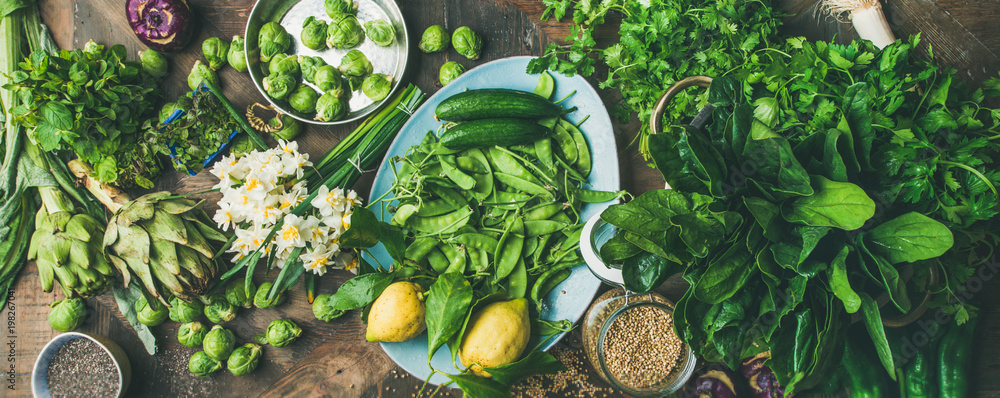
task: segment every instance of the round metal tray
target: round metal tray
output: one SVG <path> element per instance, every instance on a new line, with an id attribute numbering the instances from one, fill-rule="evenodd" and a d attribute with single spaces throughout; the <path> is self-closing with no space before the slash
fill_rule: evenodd
<path id="1" fill-rule="evenodd" d="M 358 0 L 358 20 L 362 25 L 368 21 L 382 19 L 390 21 L 396 30 L 396 39 L 393 44 L 387 47 L 382 47 L 375 44 L 366 37 L 362 43 L 350 49 L 326 49 L 322 51 L 315 51 L 301 44 L 300 36 L 303 22 L 309 15 L 328 22 L 330 18 L 326 14 L 323 0 L 259 0 L 254 6 L 248 18 L 245 34 L 245 51 L 249 73 L 259 92 L 273 105 L 282 112 L 304 122 L 323 125 L 334 125 L 348 123 L 358 120 L 374 112 L 385 101 L 389 100 L 397 92 L 408 61 L 409 37 L 401 12 L 393 0 Z M 389 95 L 382 101 L 374 102 L 359 91 L 349 93 L 349 111 L 343 119 L 330 122 L 322 122 L 311 119 L 313 115 L 300 113 L 291 108 L 286 101 L 273 99 L 267 96 L 262 85 L 262 79 L 267 75 L 261 71 L 262 63 L 259 58 L 258 38 L 260 26 L 272 21 L 277 22 L 284 27 L 292 37 L 293 42 L 289 54 L 320 56 L 330 65 L 339 66 L 341 58 L 351 49 L 358 49 L 366 55 L 373 65 L 375 73 L 383 73 L 393 77 L 393 86 Z M 315 85 L 303 80 L 303 83 L 317 89 Z"/>

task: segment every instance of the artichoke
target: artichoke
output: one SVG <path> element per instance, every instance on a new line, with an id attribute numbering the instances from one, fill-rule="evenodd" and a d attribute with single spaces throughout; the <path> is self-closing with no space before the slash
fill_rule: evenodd
<path id="1" fill-rule="evenodd" d="M 171 198 L 171 192 L 157 192 L 142 196 L 122 206 L 111 219 L 104 237 L 105 252 L 113 265 L 122 273 L 126 287 L 133 277 L 137 277 L 151 296 L 167 305 L 166 296 L 172 295 L 189 302 L 204 294 L 220 273 L 220 269 L 214 257 L 218 244 L 214 248 L 210 241 L 225 242 L 227 237 L 214 228 L 214 224 L 201 208 L 202 203 L 185 198 Z"/>
<path id="2" fill-rule="evenodd" d="M 35 260 L 38 268 L 40 281 L 45 292 L 50 292 L 57 281 L 66 297 L 93 297 L 106 291 L 113 271 L 110 265 L 101 253 L 100 236 L 104 233 L 102 224 L 87 214 L 76 212 L 65 193 L 54 187 L 40 187 L 38 191 L 43 203 L 35 217 L 35 230 L 31 238 L 28 253 L 28 260 Z"/>

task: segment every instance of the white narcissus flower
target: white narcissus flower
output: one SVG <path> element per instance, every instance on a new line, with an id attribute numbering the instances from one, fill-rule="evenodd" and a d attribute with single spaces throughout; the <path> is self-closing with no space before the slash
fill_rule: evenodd
<path id="1" fill-rule="evenodd" d="M 309 161 L 309 154 L 296 153 L 286 154 L 282 157 L 283 167 L 283 173 L 288 176 L 293 176 L 297 179 L 301 179 L 304 174 L 305 168 L 312 166 L 312 162 Z"/>
<path id="2" fill-rule="evenodd" d="M 324 186 L 321 186 L 318 191 L 317 195 L 311 203 L 315 208 L 320 210 L 320 214 L 325 218 L 335 213 L 343 212 L 343 207 L 346 200 L 343 189 L 335 188 L 331 190 Z"/>
<path id="3" fill-rule="evenodd" d="M 327 270 L 327 266 L 335 255 L 336 256 L 339 251 L 339 245 L 333 245 L 329 246 L 320 244 L 314 247 L 313 250 L 305 254 L 300 257 L 306 270 L 311 271 L 317 275 L 322 276 Z"/>
<path id="4" fill-rule="evenodd" d="M 305 220 L 293 214 L 285 216 L 282 227 L 279 229 L 275 238 L 277 248 L 280 250 L 285 250 L 291 247 L 305 247 L 305 237 L 302 230 L 302 225 Z"/>
<path id="5" fill-rule="evenodd" d="M 298 145 L 296 141 L 292 141 L 278 140 L 278 146 L 274 149 L 279 149 L 284 152 L 288 153 L 293 154 L 298 152 Z"/>
<path id="6" fill-rule="evenodd" d="M 219 209 L 215 213 L 213 219 L 223 231 L 228 231 L 229 227 L 233 224 L 233 216 L 231 210 L 231 203 L 224 201 L 219 201 Z"/>
<path id="7" fill-rule="evenodd" d="M 344 212 L 348 211 L 351 207 L 358 206 L 362 205 L 363 201 L 354 190 L 348 190 L 346 197 L 346 201 L 347 207 L 345 207 Z"/>
<path id="8" fill-rule="evenodd" d="M 358 262 L 357 258 L 352 251 L 346 251 L 338 254 L 333 261 L 332 268 L 337 269 L 342 269 L 350 271 L 355 274 L 359 273 L 357 270 Z"/>

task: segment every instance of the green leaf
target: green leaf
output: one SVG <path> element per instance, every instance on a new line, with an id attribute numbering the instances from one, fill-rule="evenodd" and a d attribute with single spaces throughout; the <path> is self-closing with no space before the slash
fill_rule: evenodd
<path id="1" fill-rule="evenodd" d="M 382 242 L 390 256 L 397 262 L 402 263 L 405 261 L 405 246 L 403 233 L 400 228 L 381 221 L 379 225 L 380 227 L 379 240 Z"/>
<path id="2" fill-rule="evenodd" d="M 484 370 L 488 372 L 495 380 L 505 385 L 510 386 L 524 378 L 536 375 L 547 374 L 553 374 L 568 369 L 560 361 L 550 354 L 540 351 L 531 351 L 528 355 L 516 362 L 502 366 L 486 368 Z"/>
<path id="3" fill-rule="evenodd" d="M 757 268 L 753 266 L 753 256 L 742 243 L 738 241 L 733 244 L 723 253 L 715 258 L 707 267 L 704 273 L 694 287 L 694 296 L 699 300 L 711 304 L 717 304 L 731 297 L 740 290 Z"/>
<path id="4" fill-rule="evenodd" d="M 815 191 L 813 195 L 794 199 L 782 207 L 782 215 L 788 222 L 798 222 L 813 226 L 823 226 L 834 227 L 846 230 L 854 230 L 859 228 L 875 214 L 875 203 L 862 188 L 854 184 L 833 181 L 821 176 L 812 176 L 812 186 Z"/>
<path id="5" fill-rule="evenodd" d="M 762 198 L 749 196 L 745 196 L 743 199 L 745 205 L 758 224 L 762 229 L 765 237 L 773 242 L 778 242 L 782 240 L 781 231 L 783 220 L 780 215 L 780 208 L 776 205 Z"/>
<path id="6" fill-rule="evenodd" d="M 380 222 L 373 212 L 364 207 L 359 206 L 354 208 L 351 218 L 351 226 L 343 234 L 340 239 L 340 246 L 346 248 L 370 248 L 379 242 L 380 228 Z"/>
<path id="7" fill-rule="evenodd" d="M 885 369 L 889 374 L 892 380 L 896 381 L 895 368 L 892 354 L 887 340 L 878 305 L 867 293 L 860 293 L 862 302 L 861 309 L 863 319 L 866 329 L 874 344 L 879 358 Z"/>
<path id="8" fill-rule="evenodd" d="M 648 252 L 643 252 L 625 260 L 622 266 L 622 275 L 626 289 L 633 292 L 640 293 L 646 293 L 653 290 L 665 281 L 670 276 L 684 270 L 684 265 L 667 259 Z"/>
<path id="9" fill-rule="evenodd" d="M 460 374 L 458 375 L 447 375 L 452 381 L 456 383 L 466 396 L 470 398 L 506 398 L 510 396 L 510 392 L 507 387 L 495 380 L 478 376 L 471 374 Z"/>
<path id="10" fill-rule="evenodd" d="M 158 350 L 155 337 L 149 328 L 143 324 L 139 322 L 134 307 L 134 303 L 143 295 L 140 289 L 135 283 L 131 283 L 127 289 L 116 285 L 113 289 L 114 296 L 119 309 L 122 314 L 135 330 L 143 345 L 149 355 L 155 355 Z"/>
<path id="11" fill-rule="evenodd" d="M 360 275 L 348 280 L 342 285 L 338 289 L 331 298 L 331 307 L 335 310 L 339 310 L 343 311 L 360 308 L 366 306 L 371 303 L 392 283 L 395 273 L 374 272 Z"/>
<path id="12" fill-rule="evenodd" d="M 606 263 L 616 263 L 641 253 L 642 251 L 639 247 L 626 240 L 623 234 L 617 234 L 601 246 L 599 250 L 601 259 Z"/>
<path id="13" fill-rule="evenodd" d="M 870 250 L 883 254 L 890 263 L 895 264 L 906 262 L 912 262 L 939 257 L 953 246 L 954 238 L 950 229 L 945 225 L 922 214 L 911 212 L 899 216 L 876 227 L 865 234 Z"/>
<path id="14" fill-rule="evenodd" d="M 471 285 L 459 272 L 449 272 L 439 276 L 429 289 L 426 301 L 426 310 L 425 321 L 427 326 L 428 340 L 428 361 L 440 347 L 446 343 L 451 337 L 463 327 L 463 320 L 466 316 L 473 299 L 473 293 Z"/>
<path id="15" fill-rule="evenodd" d="M 73 127 L 73 115 L 67 106 L 60 102 L 54 101 L 49 101 L 39 109 L 41 118 L 59 130 L 71 130 Z"/>
<path id="16" fill-rule="evenodd" d="M 849 281 L 846 264 L 847 256 L 851 250 L 850 246 L 845 246 L 831 262 L 830 266 L 827 270 L 831 290 L 837 298 L 843 302 L 846 312 L 852 314 L 858 311 L 861 305 L 861 298 L 852 288 Z"/>

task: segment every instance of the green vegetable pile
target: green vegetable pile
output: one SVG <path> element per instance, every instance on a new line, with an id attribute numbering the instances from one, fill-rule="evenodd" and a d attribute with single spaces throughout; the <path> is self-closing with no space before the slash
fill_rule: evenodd
<path id="1" fill-rule="evenodd" d="M 149 148 L 157 153 L 171 157 L 177 171 L 195 173 L 202 171 L 204 161 L 219 150 L 220 146 L 229 142 L 230 135 L 239 130 L 239 125 L 223 108 L 218 98 L 207 90 L 201 90 L 189 94 L 190 98 L 182 101 L 190 107 L 180 109 L 185 112 L 173 122 L 161 125 L 155 120 L 150 120 L 144 125 L 147 144 Z M 164 109 L 172 109 L 171 104 L 165 104 Z"/>
<path id="2" fill-rule="evenodd" d="M 142 123 L 155 114 L 154 104 L 160 94 L 156 79 L 146 73 L 139 62 L 127 60 L 125 46 L 117 45 L 106 48 L 91 41 L 81 50 L 61 50 L 50 54 L 43 50 L 33 51 L 12 76 L 12 83 L 3 87 L 27 99 L 24 104 L 12 109 L 12 116 L 16 122 L 28 128 L 28 134 L 44 151 L 71 150 L 81 159 L 93 166 L 95 178 L 102 182 L 127 188 L 135 186 L 149 189 L 161 169 L 152 151 L 140 139 Z"/>
<path id="3" fill-rule="evenodd" d="M 676 81 L 692 75 L 720 76 L 762 56 L 776 39 L 783 14 L 768 1 L 746 0 L 694 0 L 670 2 L 658 1 L 626 0 L 619 2 L 580 0 L 542 0 L 547 7 L 541 19 L 552 17 L 558 20 L 571 14 L 574 25 L 567 48 L 556 44 L 547 45 L 543 56 L 529 62 L 528 73 L 536 73 L 548 69 L 570 75 L 578 73 L 587 77 L 594 73 L 595 58 L 600 58 L 610 71 L 600 87 L 620 90 L 624 100 L 619 116 L 627 120 L 629 113 L 636 112 L 643 124 L 639 138 L 639 151 L 648 158 L 651 151 L 646 141 L 649 131 L 647 124 L 654 104 L 662 93 Z M 679 94 L 674 100 L 667 116 L 668 123 L 679 123 L 694 114 L 697 108 L 705 103 L 705 97 L 691 90 Z M 593 34 L 613 10 L 624 14 L 619 30 L 620 42 L 603 49 L 597 49 Z"/>
<path id="4" fill-rule="evenodd" d="M 957 294 L 977 264 L 989 255 L 996 239 L 989 229 L 996 214 L 999 174 L 988 166 L 1000 153 L 1000 146 L 993 142 L 1000 127 L 1000 112 L 983 104 L 987 96 L 1000 96 L 1000 79 L 992 79 L 983 89 L 971 90 L 954 79 L 954 72 L 910 56 L 920 37 L 907 44 L 899 41 L 878 52 L 868 41 L 842 45 L 796 39 L 712 83 L 707 98 L 714 109 L 710 123 L 702 128 L 683 124 L 648 139 L 654 163 L 673 190 L 651 191 L 624 205 L 611 206 L 601 217 L 622 231 L 600 249 L 605 262 L 621 261 L 627 289 L 639 292 L 649 291 L 680 270 L 692 287 L 677 304 L 674 316 L 676 331 L 702 358 L 730 363 L 770 349 L 768 362 L 787 395 L 816 387 L 836 370 L 853 313 L 860 315 L 875 352 L 889 375 L 895 379 L 895 339 L 888 337 L 884 317 L 914 310 L 929 293 L 931 306 L 942 307 L 962 325 L 975 310 Z M 880 307 L 872 297 L 887 296 L 890 303 Z"/>

